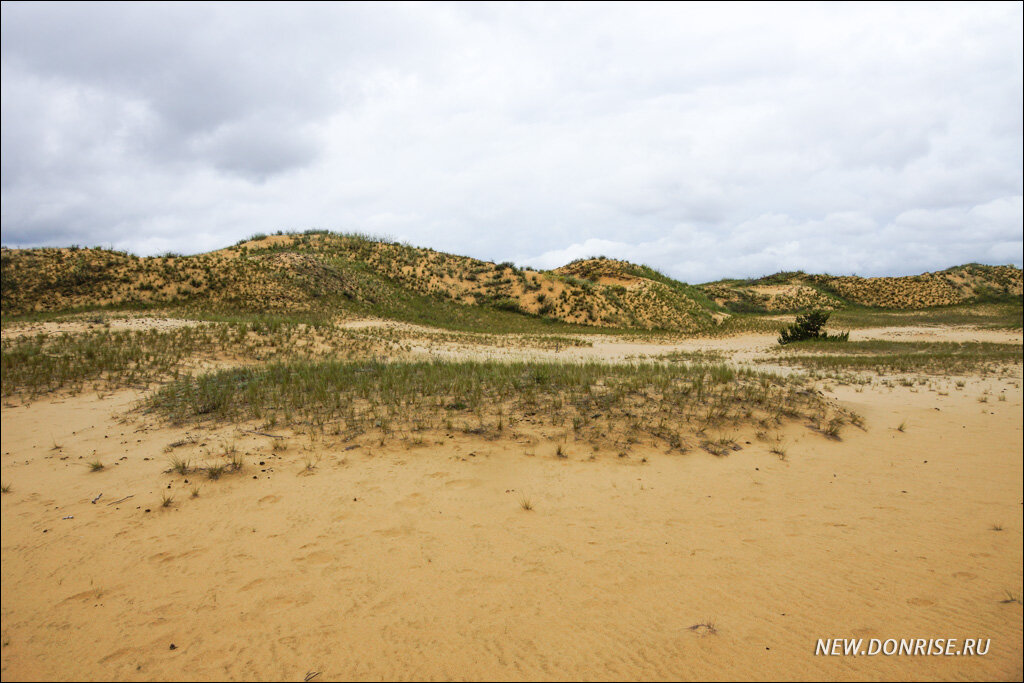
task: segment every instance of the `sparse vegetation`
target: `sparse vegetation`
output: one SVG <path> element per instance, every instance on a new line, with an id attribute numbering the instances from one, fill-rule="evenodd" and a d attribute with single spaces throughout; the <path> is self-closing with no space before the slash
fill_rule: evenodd
<path id="1" fill-rule="evenodd" d="M 416 415 L 417 431 L 444 430 L 449 424 L 473 434 L 501 433 L 505 421 L 528 419 L 534 424 L 560 430 L 566 425 L 576 426 L 577 438 L 598 441 L 609 428 L 644 433 L 676 449 L 683 446 L 679 429 L 694 431 L 757 423 L 768 425 L 824 410 L 824 398 L 802 389 L 803 380 L 722 365 L 645 363 L 630 364 L 467 361 L 436 361 L 373 363 L 310 361 L 271 364 L 179 378 L 154 392 L 146 405 L 177 422 L 211 420 L 259 420 L 287 425 L 311 424 L 338 432 L 378 430 L 382 437 L 411 430 L 411 416 Z M 566 456 L 561 441 L 555 453 Z"/>
<path id="2" fill-rule="evenodd" d="M 309 453 L 303 459 L 304 465 L 302 472 L 306 474 L 312 473 L 318 465 L 321 459 L 321 455 Z"/>
<path id="3" fill-rule="evenodd" d="M 716 622 L 709 618 L 707 618 L 702 621 L 689 627 L 690 630 L 702 635 L 713 635 L 717 634 Z"/>
<path id="4" fill-rule="evenodd" d="M 914 373 L 956 374 L 1009 364 L 1016 365 L 1021 364 L 1024 351 L 1020 345 L 985 342 L 913 342 L 873 340 L 848 342 L 840 346 L 812 341 L 801 342 L 783 347 L 775 360 L 811 369 L 832 371 L 843 370 L 870 372 L 877 374 Z M 964 387 L 961 381 L 957 388 Z"/>
<path id="5" fill-rule="evenodd" d="M 1019 411 L 1020 344 L 856 341 L 822 332 L 827 321 L 844 329 L 963 320 L 986 327 L 1012 327 L 1019 318 L 1019 271 L 978 269 L 906 284 L 793 273 L 693 287 L 644 266 L 595 256 L 546 272 L 443 254 L 381 238 L 313 232 L 255 236 L 217 254 L 142 258 L 101 250 L 32 250 L 4 255 L 3 384 L 6 417 L 46 414 L 26 404 L 47 394 L 73 408 L 129 387 L 99 407 L 95 426 L 78 417 L 30 441 L 11 437 L 3 473 L 19 479 L 20 493 L 2 501 L 16 523 L 4 552 L 29 553 L 56 540 L 64 553 L 85 525 L 108 524 L 143 576 L 251 556 L 252 548 L 279 539 L 286 564 L 314 578 L 331 572 L 353 600 L 354 619 L 385 609 L 375 596 L 389 566 L 413 567 L 416 581 L 458 567 L 498 543 L 512 573 L 539 585 L 586 560 L 596 589 L 633 585 L 641 574 L 670 588 L 680 561 L 712 568 L 725 547 L 725 569 L 788 535 L 810 567 L 849 547 L 865 554 L 857 572 L 882 556 L 880 577 L 914 559 L 915 549 L 895 555 L 859 517 L 919 522 L 926 533 L 941 530 L 929 508 L 961 493 L 969 505 L 992 479 L 964 476 L 952 487 L 949 455 L 921 452 L 942 437 L 1004 427 Z M 282 594 L 288 576 L 245 577 L 246 600 L 274 612 L 317 615 L 306 583 Z M 989 520 L 967 512 L 966 541 L 985 553 L 1015 539 L 1001 524 L 1017 501 L 999 481 L 997 507 L 985 506 Z M 124 591 L 125 585 L 79 585 L 70 559 L 55 578 L 71 578 L 40 610 L 58 603 L 81 615 L 101 602 L 91 588 Z M 506 519 L 476 513 L 504 477 Z M 987 295 L 974 279 L 955 292 L 927 293 L 925 286 L 969 276 L 996 287 Z M 42 468 L 75 474 L 59 495 L 44 491 Z M 106 605 L 146 612 L 175 598 L 142 605 L 131 591 Z M 709 545 L 687 520 L 707 517 L 724 536 Z M 351 543 L 379 551 L 369 564 L 344 559 Z M 688 626 L 693 639 L 720 633 L 713 618 Z M 128 312 L 178 318 L 150 330 Z M 975 464 L 979 473 L 1003 454 L 980 449 Z M 655 563 L 627 576 L 632 557 L 652 557 Z M 538 534 L 506 534 L 502 522 L 538 529 Z M 866 419 L 844 405 L 862 409 L 881 433 L 861 434 Z M 519 486 L 546 493 L 537 517 L 533 501 Z M 128 517 L 143 509 L 162 531 Z M 889 503 L 899 490 L 914 507 Z M 174 540 L 177 517 L 191 529 Z M 766 572 L 787 570 L 784 561 L 766 563 Z M 737 333 L 758 333 L 738 340 L 709 340 Z M 863 305 L 929 305 L 911 310 Z M 451 554 L 448 532 L 463 533 Z M 32 647 L 13 653 L 31 664 Z M 208 541 L 230 544 L 210 554 Z"/>
<path id="6" fill-rule="evenodd" d="M 1024 604 L 1022 602 L 1020 593 L 1016 593 L 1010 590 L 1004 590 L 1004 599 L 1000 600 L 1002 604 Z"/>
<path id="7" fill-rule="evenodd" d="M 822 429 L 822 432 L 828 437 L 835 440 L 839 440 L 841 428 L 846 422 L 843 416 L 839 415 L 830 418 L 825 424 Z"/>
<path id="8" fill-rule="evenodd" d="M 736 313 L 826 310 L 836 311 L 839 323 L 845 327 L 874 326 L 881 320 L 899 318 L 905 321 L 897 324 L 916 324 L 907 321 L 908 316 L 920 321 L 943 321 L 950 323 L 970 307 L 976 314 L 980 306 L 1009 308 L 998 316 L 1010 322 L 1011 326 L 1020 327 L 1021 295 L 1021 271 L 1011 266 L 991 266 L 967 264 L 942 271 L 915 276 L 869 278 L 807 274 L 801 271 L 778 273 L 753 280 L 724 280 L 700 286 L 715 302 Z"/>
<path id="9" fill-rule="evenodd" d="M 187 475 L 191 470 L 191 460 L 187 458 L 179 456 L 172 456 L 169 460 L 171 466 L 171 470 L 180 475 Z"/>

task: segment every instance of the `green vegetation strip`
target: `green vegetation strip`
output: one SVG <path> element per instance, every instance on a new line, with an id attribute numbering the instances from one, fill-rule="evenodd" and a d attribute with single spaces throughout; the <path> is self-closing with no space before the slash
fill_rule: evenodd
<path id="1" fill-rule="evenodd" d="M 1021 364 L 1024 353 L 1021 345 L 980 342 L 913 342 L 873 340 L 849 342 L 838 345 L 826 342 L 809 341 L 790 344 L 780 351 L 779 360 L 812 369 L 841 369 L 885 372 L 962 372 L 993 364 Z"/>
<path id="2" fill-rule="evenodd" d="M 22 391 L 32 394 L 44 393 L 64 388 L 80 389 L 83 382 L 103 378 L 113 381 L 120 385 L 131 385 L 173 372 L 188 356 L 201 350 L 212 350 L 217 339 L 204 328 L 180 328 L 171 332 L 99 331 L 83 334 L 40 335 L 4 341 L 2 345 L 2 394 L 6 396 Z"/>
<path id="3" fill-rule="evenodd" d="M 228 356 L 236 360 L 254 361 L 310 356 L 309 343 L 315 341 L 328 347 L 333 355 L 352 358 L 370 356 L 381 347 L 376 340 L 353 331 L 330 327 L 313 328 L 298 324 L 270 320 L 259 322 L 196 325 L 166 330 L 124 331 L 96 330 L 74 334 L 24 336 L 3 341 L 0 362 L 2 369 L 2 394 L 6 396 L 21 393 L 31 396 L 59 390 L 81 391 L 90 381 L 94 388 L 112 389 L 176 377 L 190 361 Z"/>
<path id="4" fill-rule="evenodd" d="M 568 424 L 579 430 L 594 421 L 626 421 L 639 431 L 665 430 L 665 441 L 678 440 L 677 430 L 688 423 L 696 429 L 761 420 L 767 423 L 823 410 L 824 402 L 817 393 L 801 389 L 801 381 L 720 365 L 561 363 L 495 362 L 491 361 L 371 363 L 325 361 L 280 363 L 181 378 L 160 388 L 148 400 L 148 407 L 178 421 L 209 419 L 228 420 L 259 419 L 319 425 L 341 420 L 347 428 L 380 428 L 387 432 L 387 424 L 416 422 L 420 429 L 451 428 L 452 417 L 475 419 L 474 424 L 501 421 L 503 415 L 532 416 L 537 423 Z"/>

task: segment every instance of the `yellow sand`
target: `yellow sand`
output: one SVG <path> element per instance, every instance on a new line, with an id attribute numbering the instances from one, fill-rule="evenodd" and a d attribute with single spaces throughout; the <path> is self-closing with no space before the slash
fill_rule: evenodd
<path id="1" fill-rule="evenodd" d="M 364 440 L 356 449 L 338 439 L 272 438 L 242 431 L 253 425 L 227 425 L 211 431 L 169 427 L 131 409 L 141 394 L 130 389 L 100 399 L 94 394 L 8 404 L 2 409 L 2 479 L 12 490 L 2 496 L 2 679 L 299 679 L 318 671 L 315 680 L 440 679 L 1022 679 L 1022 607 L 1018 601 L 1022 586 L 1022 397 L 1019 365 L 1012 378 L 934 379 L 930 387 L 836 387 L 832 394 L 865 417 L 867 430 L 846 426 L 841 443 L 829 441 L 796 423 L 784 430 L 785 461 L 749 433 L 729 457 L 634 448 L 628 458 L 568 441 L 568 459 L 556 459 L 554 443 L 439 434 L 420 446 Z M 981 657 L 815 657 L 818 638 L 991 638 L 989 654 Z M 165 472 L 171 454 L 209 462 L 231 442 L 245 455 L 246 469 L 216 481 Z M 97 458 L 107 466 L 91 473 L 86 463 Z"/>

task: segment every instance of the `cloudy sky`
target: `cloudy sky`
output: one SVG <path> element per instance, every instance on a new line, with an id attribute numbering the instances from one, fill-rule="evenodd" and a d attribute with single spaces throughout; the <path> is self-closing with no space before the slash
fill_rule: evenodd
<path id="1" fill-rule="evenodd" d="M 597 253 L 644 263 L 691 283 L 795 269 L 840 274 L 911 274 L 971 261 L 1022 264 L 1022 4 L 997 4 L 517 4 L 2 4 L 2 239 L 4 246 L 103 245 L 147 255 L 169 250 L 190 253 L 215 249 L 257 232 L 319 228 L 372 233 L 460 254 L 547 268 Z"/>

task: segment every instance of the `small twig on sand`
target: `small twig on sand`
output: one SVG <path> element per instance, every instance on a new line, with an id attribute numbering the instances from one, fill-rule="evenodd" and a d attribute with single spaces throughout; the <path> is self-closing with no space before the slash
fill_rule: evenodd
<path id="1" fill-rule="evenodd" d="M 107 504 L 107 506 L 111 506 L 120 503 L 133 497 L 134 497 L 134 494 L 132 494 L 118 500 L 116 500 Z"/>
<path id="2" fill-rule="evenodd" d="M 247 433 L 264 436 L 272 438 L 283 439 L 287 438 L 286 436 L 270 434 L 265 432 L 249 430 L 240 430 Z"/>
<path id="3" fill-rule="evenodd" d="M 308 671 L 304 678 L 304 681 L 308 682 L 320 675 L 320 672 L 316 671 Z"/>
<path id="4" fill-rule="evenodd" d="M 91 503 L 94 504 L 102 497 L 103 493 L 102 492 L 94 498 L 92 499 Z"/>

